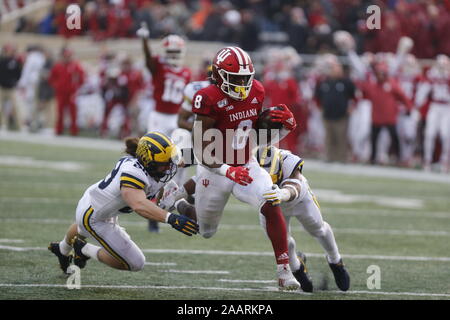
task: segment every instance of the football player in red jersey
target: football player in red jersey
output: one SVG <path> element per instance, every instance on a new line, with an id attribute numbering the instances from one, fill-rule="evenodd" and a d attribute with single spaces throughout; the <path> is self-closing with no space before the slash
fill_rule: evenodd
<path id="1" fill-rule="evenodd" d="M 156 131 L 164 134 L 170 137 L 173 131 L 177 128 L 178 112 L 183 101 L 183 94 L 186 84 L 190 82 L 191 76 L 191 69 L 182 66 L 186 49 L 185 41 L 180 36 L 172 34 L 167 36 L 162 40 L 163 56 L 152 56 L 150 47 L 147 41 L 150 33 L 145 23 L 137 31 L 137 36 L 142 39 L 146 65 L 152 76 L 154 90 L 155 110 L 149 115 L 147 127 L 148 131 Z M 157 223 L 149 222 L 149 230 L 155 233 L 159 231 Z M 173 179 L 177 180 L 177 176 Z"/>
<path id="2" fill-rule="evenodd" d="M 259 81 L 253 79 L 255 71 L 250 56 L 239 47 L 225 47 L 218 52 L 213 60 L 212 77 L 215 83 L 198 91 L 193 98 L 193 111 L 196 115 L 194 126 L 194 150 L 197 160 L 200 164 L 197 169 L 197 177 L 195 206 L 200 232 L 204 238 L 210 238 L 215 234 L 225 206 L 231 193 L 239 200 L 249 204 L 265 216 L 268 236 L 273 245 L 277 266 L 277 273 L 280 290 L 297 290 L 300 286 L 293 275 L 289 266 L 288 244 L 285 221 L 280 208 L 264 199 L 263 194 L 272 188 L 273 183 L 269 174 L 259 166 L 250 149 L 251 129 L 255 129 L 258 116 L 261 112 L 265 94 L 264 88 Z M 281 110 L 271 111 L 272 120 L 283 123 L 285 133 L 293 130 L 296 126 L 294 116 L 284 104 Z M 206 156 L 211 146 L 207 137 L 209 132 L 218 133 L 213 142 L 217 145 L 218 141 L 223 139 L 223 145 L 218 145 L 211 157 Z"/>

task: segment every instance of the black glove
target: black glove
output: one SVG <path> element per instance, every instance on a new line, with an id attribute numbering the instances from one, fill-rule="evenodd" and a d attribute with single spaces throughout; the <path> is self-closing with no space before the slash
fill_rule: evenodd
<path id="1" fill-rule="evenodd" d="M 179 231 L 189 236 L 192 236 L 193 234 L 197 234 L 199 230 L 199 228 L 198 224 L 194 221 L 185 216 L 173 213 L 171 213 L 168 219 L 168 223 L 174 228 Z"/>

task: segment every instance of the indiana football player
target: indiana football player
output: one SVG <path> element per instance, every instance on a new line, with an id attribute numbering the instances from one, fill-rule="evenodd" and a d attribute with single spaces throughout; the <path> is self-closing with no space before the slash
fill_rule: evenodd
<path id="1" fill-rule="evenodd" d="M 155 110 L 149 114 L 147 130 L 160 132 L 170 137 L 173 131 L 177 128 L 178 112 L 183 101 L 183 91 L 187 83 L 189 83 L 191 78 L 191 70 L 183 65 L 186 49 L 185 41 L 180 36 L 173 34 L 167 36 L 162 40 L 163 56 L 152 56 L 151 48 L 147 40 L 150 34 L 150 32 L 144 22 L 140 29 L 137 30 L 137 36 L 142 39 L 143 48 L 146 66 L 151 73 L 154 90 L 153 96 L 155 101 Z M 155 232 L 160 231 L 156 222 L 149 222 L 149 230 Z"/>
<path id="2" fill-rule="evenodd" d="M 175 174 L 177 169 L 176 158 L 178 153 L 176 147 L 168 137 L 158 132 L 150 132 L 139 139 L 135 138 L 127 138 L 126 145 L 128 155 L 121 158 L 106 178 L 94 184 L 87 189 L 78 204 L 76 211 L 76 223 L 72 224 L 62 241 L 50 243 L 48 249 L 57 256 L 61 269 L 66 273 L 71 261 L 80 268 L 84 268 L 88 259 L 92 258 L 116 269 L 134 271 L 140 271 L 144 267 L 145 257 L 141 250 L 131 239 L 124 229 L 117 224 L 118 215 L 130 213 L 134 211 L 145 218 L 167 223 L 177 230 L 189 236 L 197 234 L 198 226 L 196 222 L 184 216 L 165 211 L 149 200 L 153 198 Z M 102 246 L 97 246 L 86 242 L 84 238 L 92 238 L 98 241 Z M 71 256 L 72 247 L 75 252 Z"/>
<path id="3" fill-rule="evenodd" d="M 255 70 L 250 56 L 239 47 L 225 47 L 218 51 L 213 60 L 212 77 L 215 83 L 197 92 L 193 98 L 193 111 L 197 117 L 194 126 L 194 152 L 200 165 L 197 169 L 197 181 L 195 189 L 195 207 L 201 236 L 211 238 L 217 230 L 225 206 L 231 193 L 241 201 L 249 204 L 266 218 L 267 226 L 267 234 L 272 244 L 276 260 L 278 281 L 280 290 L 295 290 L 301 287 L 293 275 L 289 266 L 288 243 L 285 222 L 280 207 L 263 198 L 263 194 L 272 188 L 272 182 L 269 174 L 259 166 L 256 160 L 251 154 L 251 130 L 255 128 L 258 116 L 261 112 L 264 98 L 264 89 L 260 82 L 254 79 Z M 293 115 L 285 105 L 281 110 L 272 110 L 272 119 L 283 124 L 284 130 L 288 132 L 294 129 L 296 125 Z M 222 136 L 223 144 L 219 143 L 220 137 L 213 141 L 207 139 L 205 134 L 211 129 Z M 211 153 L 212 157 L 202 157 L 210 151 L 210 142 L 220 146 Z"/>

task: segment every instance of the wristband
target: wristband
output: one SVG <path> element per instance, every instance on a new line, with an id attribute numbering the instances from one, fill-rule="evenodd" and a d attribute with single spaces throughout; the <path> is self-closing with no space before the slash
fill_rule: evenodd
<path id="1" fill-rule="evenodd" d="M 223 176 L 226 176 L 227 171 L 230 167 L 230 166 L 226 164 L 222 164 L 224 165 L 221 165 L 221 167 L 217 168 L 217 173 Z"/>
<path id="2" fill-rule="evenodd" d="M 282 200 L 285 201 L 289 201 L 292 196 L 292 194 L 289 190 L 295 191 L 294 192 L 294 196 L 292 200 L 294 200 L 298 198 L 299 194 L 298 190 L 292 185 L 287 184 L 283 189 L 280 190 L 286 190 L 288 194 L 288 196 L 287 200 Z"/>
<path id="3" fill-rule="evenodd" d="M 172 213 L 168 212 L 167 212 L 165 220 L 165 223 L 168 223 L 169 218 Z"/>

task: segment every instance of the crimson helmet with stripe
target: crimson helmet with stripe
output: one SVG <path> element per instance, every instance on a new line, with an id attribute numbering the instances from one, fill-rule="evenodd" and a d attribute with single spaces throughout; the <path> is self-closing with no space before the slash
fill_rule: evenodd
<path id="1" fill-rule="evenodd" d="M 245 100 L 248 96 L 252 86 L 255 70 L 251 58 L 245 51 L 238 47 L 225 47 L 218 51 L 218 52 L 214 58 L 213 63 L 212 77 L 218 87 L 226 94 L 232 98 L 238 100 Z"/>

